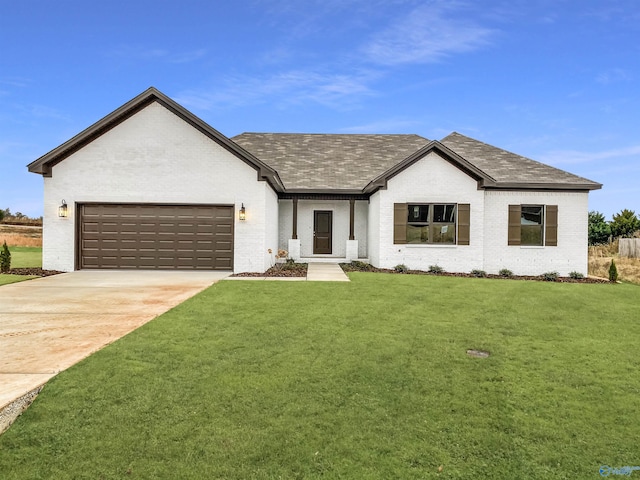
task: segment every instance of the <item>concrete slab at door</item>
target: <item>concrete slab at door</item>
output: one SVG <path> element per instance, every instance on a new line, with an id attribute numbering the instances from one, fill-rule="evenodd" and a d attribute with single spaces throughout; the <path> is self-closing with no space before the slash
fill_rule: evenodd
<path id="1" fill-rule="evenodd" d="M 0 398 L 0 408 L 46 382 L 49 378 L 177 305 L 231 273 L 207 271 L 89 271 L 85 270 L 7 285 L 0 287 Z"/>

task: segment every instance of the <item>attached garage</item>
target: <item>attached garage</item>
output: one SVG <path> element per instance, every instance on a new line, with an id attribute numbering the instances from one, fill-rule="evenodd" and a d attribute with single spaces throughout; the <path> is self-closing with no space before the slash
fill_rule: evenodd
<path id="1" fill-rule="evenodd" d="M 170 205 L 148 204 L 98 204 L 89 203 L 77 205 L 77 269 L 174 269 L 233 270 L 234 242 L 234 205 Z"/>

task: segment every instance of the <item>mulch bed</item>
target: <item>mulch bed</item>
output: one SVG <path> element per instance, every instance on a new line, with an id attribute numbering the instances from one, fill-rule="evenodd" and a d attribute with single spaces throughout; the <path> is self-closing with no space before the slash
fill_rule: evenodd
<path id="1" fill-rule="evenodd" d="M 18 275 L 33 276 L 44 277 L 64 273 L 66 272 L 51 270 L 45 270 L 41 268 L 14 268 L 9 270 L 9 274 Z"/>
<path id="2" fill-rule="evenodd" d="M 306 277 L 307 273 L 307 263 L 287 263 L 272 267 L 265 272 L 260 273 L 258 272 L 249 272 L 230 275 L 233 277 Z"/>
<path id="3" fill-rule="evenodd" d="M 479 276 L 469 273 L 459 273 L 441 272 L 439 273 L 417 270 L 398 271 L 394 269 L 386 269 L 374 267 L 368 264 L 360 263 L 355 265 L 350 263 L 341 263 L 340 265 L 345 272 L 373 272 L 380 273 L 425 275 L 442 276 L 469 278 L 479 278 Z M 586 283 L 595 284 L 610 283 L 608 280 L 599 278 L 587 277 L 580 279 L 575 279 L 568 277 L 558 277 L 554 282 L 567 283 Z M 503 276 L 495 274 L 487 274 L 480 278 L 520 280 L 541 281 L 549 281 L 540 276 L 518 276 L 514 275 L 508 276 Z"/>

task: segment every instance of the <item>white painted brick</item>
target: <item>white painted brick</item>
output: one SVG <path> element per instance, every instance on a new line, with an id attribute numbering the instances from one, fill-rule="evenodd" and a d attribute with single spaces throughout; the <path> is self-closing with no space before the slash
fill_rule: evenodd
<path id="1" fill-rule="evenodd" d="M 376 227 L 371 216 L 369 243 L 371 263 L 382 268 L 392 268 L 400 263 L 412 269 L 426 270 L 432 265 L 438 265 L 449 272 L 466 272 L 483 267 L 483 241 L 484 231 L 482 221 L 484 215 L 483 192 L 477 189 L 476 181 L 444 159 L 432 152 L 388 181 L 387 189 L 378 191 L 372 198 L 369 208 L 370 214 L 375 208 L 380 212 Z M 470 246 L 444 245 L 393 245 L 394 203 L 469 203 L 471 207 Z M 373 238 L 379 236 L 379 244 L 374 246 Z"/>
<path id="2" fill-rule="evenodd" d="M 277 196 L 266 182 L 258 182 L 255 170 L 159 104 L 153 103 L 55 166 L 51 178 L 45 178 L 43 268 L 72 271 L 75 263 L 75 204 L 86 202 L 170 203 L 199 204 L 231 204 L 236 206 L 234 268 L 236 272 L 265 270 L 269 264 L 268 248 L 277 248 L 277 229 L 278 207 Z M 57 208 L 63 198 L 69 204 L 69 217 L 64 219 L 57 218 Z M 237 212 L 243 202 L 247 211 L 247 221 L 238 221 Z"/>
<path id="3" fill-rule="evenodd" d="M 448 272 L 469 272 L 474 269 L 480 269 L 492 273 L 498 273 L 500 269 L 507 268 L 517 275 L 538 275 L 545 272 L 556 271 L 564 277 L 573 271 L 587 274 L 587 228 L 588 194 L 584 192 L 542 192 L 478 190 L 475 181 L 433 152 L 426 157 L 391 179 L 386 190 L 381 190 L 372 196 L 369 208 L 369 255 L 372 264 L 386 268 L 391 268 L 398 264 L 404 264 L 411 268 L 427 270 L 430 265 L 438 265 Z M 471 207 L 470 246 L 393 245 L 393 203 L 469 203 Z M 558 247 L 532 247 L 508 246 L 508 204 L 535 204 L 558 205 Z"/>
<path id="4" fill-rule="evenodd" d="M 583 192 L 526 192 L 504 191 L 487 191 L 485 195 L 485 270 L 490 273 L 497 273 L 501 268 L 506 268 L 518 275 L 538 275 L 545 272 L 556 271 L 563 276 L 567 276 L 572 270 L 587 275 L 588 249 L 587 245 L 588 223 L 588 194 Z M 508 246 L 508 208 L 509 204 L 541 204 L 558 206 L 558 246 L 549 247 Z"/>

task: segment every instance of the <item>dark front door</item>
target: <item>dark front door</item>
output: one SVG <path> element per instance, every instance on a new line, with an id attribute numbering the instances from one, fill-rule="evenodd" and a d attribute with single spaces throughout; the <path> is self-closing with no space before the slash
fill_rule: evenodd
<path id="1" fill-rule="evenodd" d="M 315 254 L 332 254 L 332 211 L 314 211 L 314 229 L 313 252 Z"/>

